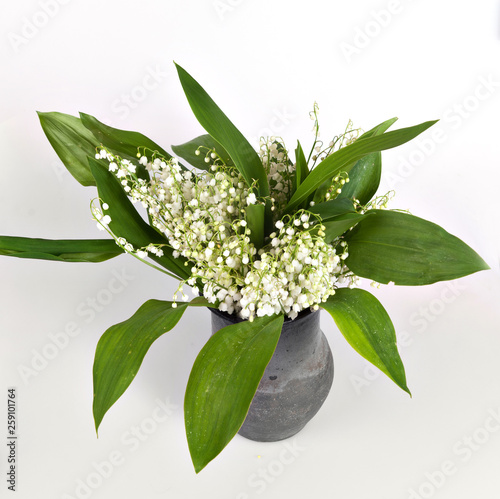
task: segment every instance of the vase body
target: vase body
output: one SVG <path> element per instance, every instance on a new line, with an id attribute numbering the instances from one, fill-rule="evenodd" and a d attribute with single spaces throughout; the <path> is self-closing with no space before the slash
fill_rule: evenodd
<path id="1" fill-rule="evenodd" d="M 333 357 L 326 338 L 320 328 L 320 311 L 313 312 L 307 311 L 302 313 L 294 320 L 285 319 L 277 347 L 264 373 L 246 418 L 238 433 L 247 438 L 261 442 L 282 440 L 292 436 L 301 430 L 319 410 L 329 393 L 333 380 Z M 223 327 L 242 321 L 236 317 L 210 308 L 212 315 L 212 335 Z"/>

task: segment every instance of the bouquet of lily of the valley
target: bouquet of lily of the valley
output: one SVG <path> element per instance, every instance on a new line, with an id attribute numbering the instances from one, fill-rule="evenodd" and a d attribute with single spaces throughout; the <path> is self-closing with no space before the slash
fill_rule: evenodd
<path id="1" fill-rule="evenodd" d="M 195 361 L 185 394 L 185 422 L 189 447 L 196 473 L 216 456 L 238 432 L 280 336 L 284 318 L 294 319 L 304 310 L 323 308 L 330 313 L 350 345 L 408 393 L 403 365 L 397 350 L 395 331 L 387 312 L 372 294 L 355 286 L 359 276 L 378 284 L 421 285 L 458 278 L 489 267 L 469 246 L 437 225 L 404 212 L 385 209 L 388 196 L 374 198 L 381 176 L 381 151 L 401 145 L 428 129 L 434 122 L 388 131 L 397 119 L 388 120 L 362 134 L 350 126 L 327 144 L 319 140 L 316 105 L 313 112 L 315 139 L 307 157 L 299 142 L 292 153 L 279 138 L 265 138 L 256 152 L 205 91 L 184 69 L 176 67 L 191 109 L 207 134 L 172 148 L 175 157 L 140 133 L 114 129 L 83 113 L 79 118 L 59 113 L 38 113 L 44 132 L 67 169 L 82 185 L 98 187 L 91 210 L 99 226 L 112 237 L 92 240 L 50 240 L 0 236 L 0 254 L 72 262 L 101 262 L 126 252 L 181 282 L 172 301 L 149 300 L 129 319 L 106 330 L 97 346 L 94 365 L 94 415 L 96 431 L 104 416 L 131 383 L 152 343 L 175 326 L 189 306 L 207 306 L 246 319 L 224 328 L 210 338 Z M 190 302 L 185 289 L 190 286 L 195 296 Z M 143 217 L 134 205 L 144 206 Z"/>

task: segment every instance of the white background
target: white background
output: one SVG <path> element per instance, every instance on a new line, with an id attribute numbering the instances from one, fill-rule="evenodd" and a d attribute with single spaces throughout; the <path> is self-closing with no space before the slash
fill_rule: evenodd
<path id="1" fill-rule="evenodd" d="M 327 315 L 321 324 L 334 352 L 336 370 L 333 388 L 320 413 L 291 441 L 260 445 L 237 436 L 216 460 L 197 476 L 190 462 L 183 426 L 183 394 L 193 359 L 210 335 L 208 310 L 190 310 L 177 327 L 154 344 L 132 386 L 106 416 L 96 440 L 91 413 L 93 352 L 102 331 L 130 316 L 147 298 L 170 299 L 176 282 L 126 256 L 99 264 L 68 264 L 0 257 L 0 495 L 8 497 L 6 478 L 6 389 L 17 387 L 19 425 L 17 498 L 174 498 L 211 497 L 219 499 L 328 497 L 344 499 L 497 498 L 500 492 L 500 312 L 498 193 L 499 182 L 500 6 L 498 1 L 367 0 L 347 2 L 265 0 L 172 1 L 27 0 L 4 3 L 0 24 L 1 84 L 0 150 L 1 154 L 0 234 L 50 238 L 100 238 L 88 211 L 95 189 L 82 187 L 65 171 L 42 133 L 35 111 L 87 112 L 118 128 L 139 130 L 167 148 L 202 133 L 184 98 L 172 61 L 178 62 L 198 80 L 247 137 L 254 139 L 264 132 L 282 135 L 292 150 L 297 139 L 309 146 L 313 137 L 308 113 L 318 101 L 324 140 L 343 130 L 348 118 L 365 130 L 395 115 L 403 127 L 439 117 L 440 123 L 410 144 L 385 153 L 381 193 L 393 188 L 398 192 L 392 205 L 440 224 L 475 248 L 492 269 L 457 281 L 418 288 L 386 287 L 374 292 L 388 310 L 397 329 L 412 399 L 382 375 L 375 375 L 345 341 Z M 125 282 L 117 293 L 116 274 Z M 139 427 L 143 442 L 132 435 Z M 64 330 L 80 333 L 69 338 Z"/>

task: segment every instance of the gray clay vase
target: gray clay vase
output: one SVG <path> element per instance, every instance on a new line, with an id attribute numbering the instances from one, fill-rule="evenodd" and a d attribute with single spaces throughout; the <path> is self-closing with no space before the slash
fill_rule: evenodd
<path id="1" fill-rule="evenodd" d="M 238 433 L 249 439 L 262 442 L 279 441 L 295 435 L 312 419 L 324 402 L 330 390 L 333 380 L 333 357 L 326 338 L 320 328 L 320 312 L 303 311 L 295 320 L 285 319 L 281 335 L 275 351 L 264 373 L 246 418 Z M 212 320 L 212 335 L 223 327 L 242 321 L 236 317 L 210 308 Z"/>

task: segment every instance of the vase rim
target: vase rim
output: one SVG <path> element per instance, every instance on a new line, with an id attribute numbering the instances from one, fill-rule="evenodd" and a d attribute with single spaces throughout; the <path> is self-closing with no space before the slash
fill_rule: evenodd
<path id="1" fill-rule="evenodd" d="M 240 318 L 233 314 L 229 314 L 226 312 L 221 311 L 215 308 L 207 307 L 211 312 L 228 321 L 234 323 L 244 322 L 248 320 Z M 301 311 L 295 319 L 290 318 L 285 316 L 284 319 L 284 323 L 290 323 L 299 320 L 312 314 L 318 312 L 309 308 Z"/>

